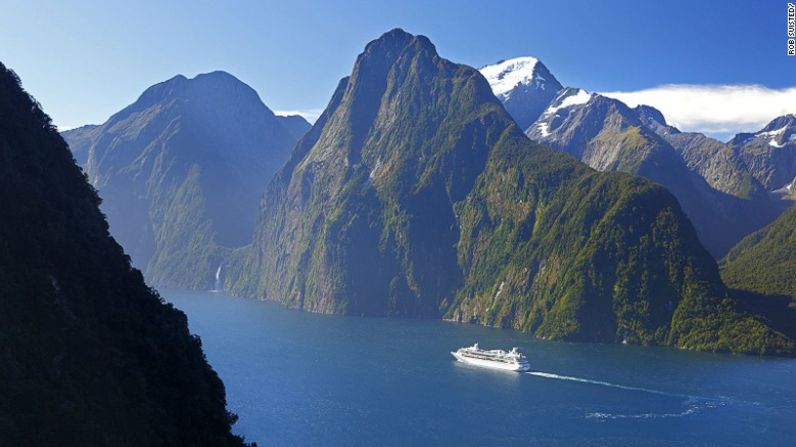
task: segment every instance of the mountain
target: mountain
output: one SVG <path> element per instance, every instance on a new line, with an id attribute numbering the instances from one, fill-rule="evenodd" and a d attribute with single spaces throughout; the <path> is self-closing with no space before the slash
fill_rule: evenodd
<path id="1" fill-rule="evenodd" d="M 234 417 L 226 411 L 224 385 L 205 360 L 199 339 L 189 334 L 185 315 L 162 301 L 156 292 L 146 286 L 139 271 L 132 269 L 120 246 L 109 236 L 107 224 L 99 210 L 99 198 L 76 165 L 67 146 L 40 108 L 21 88 L 17 77 L 0 64 L 0 209 L 0 329 L 0 445 L 54 446 L 112 445 L 117 446 L 161 446 L 165 445 L 240 446 L 244 443 L 229 430 Z"/>
<path id="2" fill-rule="evenodd" d="M 495 95 L 502 101 L 505 108 L 515 119 L 522 129 L 528 128 L 544 111 L 563 87 L 549 71 L 546 66 L 537 59 L 532 57 L 521 57 L 512 59 L 499 61 L 495 64 L 482 67 L 480 71 L 490 84 Z"/>
<path id="3" fill-rule="evenodd" d="M 727 145 L 695 133 L 684 133 L 667 124 L 662 114 L 652 107 L 642 106 L 632 109 L 620 101 L 575 88 L 562 88 L 550 99 L 549 93 L 517 87 L 513 89 L 495 78 L 487 78 L 494 92 L 503 102 L 517 94 L 534 106 L 528 109 L 521 107 L 507 108 L 518 123 L 532 122 L 525 129 L 528 136 L 534 141 L 570 154 L 598 170 L 620 171 L 645 177 L 665 186 L 674 194 L 695 226 L 701 240 L 715 257 L 719 257 L 744 236 L 770 222 L 784 209 L 780 201 L 770 199 L 763 186 L 750 174 L 744 161 Z M 503 75 L 507 79 L 518 76 L 514 72 Z M 539 106 L 547 103 L 539 113 Z"/>
<path id="4" fill-rule="evenodd" d="M 722 262 L 721 267 L 722 276 L 729 287 L 750 291 L 771 296 L 789 296 L 796 307 L 796 207 L 791 207 L 771 224 L 745 238 L 730 251 Z"/>
<path id="5" fill-rule="evenodd" d="M 101 126 L 95 125 L 86 125 L 80 127 L 64 131 L 61 134 L 64 139 L 70 142 L 70 147 L 73 156 L 78 164 L 84 167 L 88 160 L 89 151 L 96 134 L 96 129 Z"/>
<path id="6" fill-rule="evenodd" d="M 746 235 L 772 221 L 781 210 L 776 202 L 770 199 L 762 186 L 748 172 L 743 162 L 733 155 L 732 150 L 718 142 L 696 134 L 682 134 L 675 128 L 667 125 L 660 112 L 649 107 L 630 108 L 620 101 L 574 89 L 565 89 L 536 122 L 527 131 L 529 138 L 572 155 L 599 170 L 621 171 L 645 177 L 667 187 L 676 197 L 694 225 L 701 240 L 714 256 L 720 257 L 735 243 Z"/>
<path id="7" fill-rule="evenodd" d="M 756 133 L 744 133 L 736 135 L 729 143 L 742 160 L 747 164 L 752 175 L 757 179 L 769 190 L 777 190 L 792 184 L 796 175 L 796 115 L 792 114 L 779 117 L 773 120 L 760 131 Z"/>
<path id="8" fill-rule="evenodd" d="M 730 251 L 720 264 L 722 277 L 726 284 L 733 289 L 732 294 L 741 298 L 741 303 L 745 311 L 763 315 L 772 327 L 792 338 L 796 337 L 796 206 L 792 206 L 771 224 L 745 238 Z"/>
<path id="9" fill-rule="evenodd" d="M 148 88 L 136 102 L 117 113 L 100 126 L 85 126 L 63 134 L 93 184 L 99 191 L 113 234 L 152 283 L 163 287 L 211 288 L 231 249 L 248 244 L 253 230 L 260 197 L 269 179 L 286 160 L 292 147 L 310 125 L 300 117 L 278 117 L 264 105 L 254 90 L 231 75 L 223 72 L 213 72 L 190 79 L 178 76 Z"/>
<path id="10" fill-rule="evenodd" d="M 688 176 L 688 172 L 683 165 L 677 163 L 678 156 L 675 152 L 641 124 L 634 111 L 619 101 L 579 89 L 568 88 L 563 90 L 531 127 L 527 129 L 527 134 L 533 141 L 537 141 L 550 147 L 570 154 L 597 170 L 621 171 L 646 176 L 650 174 L 669 174 L 669 171 L 676 170 L 679 177 Z"/>
<path id="11" fill-rule="evenodd" d="M 277 119 L 290 134 L 297 142 L 312 126 L 304 118 L 298 115 L 288 115 L 284 116 L 277 116 Z"/>
<path id="12" fill-rule="evenodd" d="M 720 281 L 717 265 L 701 245 L 673 195 L 651 182 L 624 174 L 596 172 L 567 155 L 531 143 L 491 91 L 488 83 L 477 70 L 442 59 L 429 39 L 396 29 L 369 43 L 356 60 L 352 74 L 341 81 L 322 116 L 296 146 L 289 160 L 268 185 L 251 249 L 225 281 L 233 293 L 279 301 L 288 306 L 316 312 L 367 315 L 433 317 L 519 329 L 545 338 L 672 345 L 686 348 L 738 352 L 793 353 L 793 342 L 756 318 L 739 312 Z"/>
<path id="13" fill-rule="evenodd" d="M 674 148 L 683 159 L 690 170 L 696 173 L 706 181 L 710 187 L 717 191 L 744 199 L 755 199 L 764 200 L 766 195 L 766 189 L 749 171 L 748 166 L 732 149 L 729 145 L 696 132 L 682 132 L 673 126 L 668 125 L 660 111 L 648 106 L 640 105 L 636 109 L 640 119 L 646 126 L 654 131 Z"/>

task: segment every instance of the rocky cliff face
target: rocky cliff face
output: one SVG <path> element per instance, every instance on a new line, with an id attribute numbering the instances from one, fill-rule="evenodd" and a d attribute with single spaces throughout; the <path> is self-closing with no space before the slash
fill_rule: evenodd
<path id="1" fill-rule="evenodd" d="M 710 187 L 717 191 L 743 199 L 764 200 L 766 193 L 765 187 L 750 173 L 747 165 L 732 149 L 729 145 L 695 132 L 682 132 L 678 129 L 667 124 L 662 114 L 656 109 L 646 106 L 638 106 L 635 110 L 638 114 L 641 122 L 654 131 L 677 151 L 691 171 L 696 173 L 706 181 Z"/>
<path id="2" fill-rule="evenodd" d="M 786 187 L 791 184 L 796 176 L 796 115 L 783 115 L 773 120 L 760 131 L 752 134 L 738 134 L 729 143 L 741 159 L 745 162 L 753 176 L 768 189 L 772 191 Z"/>
<path id="3" fill-rule="evenodd" d="M 103 210 L 108 217 L 112 232 L 151 282 L 160 286 L 210 289 L 213 285 L 215 275 L 232 249 L 248 244 L 253 230 L 258 202 L 267 182 L 287 158 L 290 148 L 309 126 L 301 117 L 276 117 L 262 102 L 254 90 L 227 73 L 214 72 L 191 79 L 180 76 L 148 88 L 136 102 L 113 116 L 101 126 L 88 126 L 63 133 L 65 138 L 103 199 Z"/>
<path id="4" fill-rule="evenodd" d="M 650 182 L 623 174 L 597 172 L 564 154 L 531 143 L 493 95 L 486 81 L 476 70 L 442 59 L 427 38 L 395 30 L 370 43 L 358 58 L 351 76 L 342 80 L 322 117 L 299 143 L 266 192 L 251 251 L 241 256 L 239 272 L 226 282 L 237 293 L 280 301 L 289 306 L 320 312 L 362 315 L 431 316 L 516 328 L 548 338 L 662 344 L 699 349 L 750 352 L 790 352 L 793 342 L 754 318 L 738 311 L 721 283 L 715 263 L 703 248 L 672 194 Z M 753 328 L 761 337 L 746 337 L 744 328 Z"/>
<path id="5" fill-rule="evenodd" d="M 99 198 L 76 165 L 67 146 L 36 103 L 21 89 L 17 77 L 0 63 L 0 202 L 0 241 L 0 369 L 0 445 L 71 446 L 100 445 L 133 446 L 193 445 L 198 446 L 240 446 L 244 443 L 229 430 L 234 417 L 226 412 L 224 386 L 204 358 L 199 340 L 189 334 L 185 315 L 164 302 L 144 282 L 139 271 L 132 269 L 120 246 L 109 236 L 107 224 L 99 210 Z"/>

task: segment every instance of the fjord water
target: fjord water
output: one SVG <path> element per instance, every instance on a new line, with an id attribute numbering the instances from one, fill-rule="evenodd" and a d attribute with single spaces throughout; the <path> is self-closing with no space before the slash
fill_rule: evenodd
<path id="1" fill-rule="evenodd" d="M 276 304 L 230 297 L 224 294 L 167 290 L 162 295 L 188 315 L 191 331 L 201 336 L 208 360 L 225 382 L 230 409 L 240 415 L 234 431 L 264 446 L 484 446 L 768 446 L 791 445 L 796 436 L 796 360 L 683 352 L 664 348 L 541 341 L 513 331 L 435 321 L 327 316 L 285 309 Z M 477 341 L 485 348 L 521 347 L 528 357 L 532 372 L 525 374 L 486 370 L 455 362 L 449 351 Z"/>

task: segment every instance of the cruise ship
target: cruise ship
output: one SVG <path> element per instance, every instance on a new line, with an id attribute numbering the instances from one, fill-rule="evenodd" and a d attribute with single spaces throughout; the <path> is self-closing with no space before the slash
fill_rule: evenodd
<path id="1" fill-rule="evenodd" d="M 473 346 L 460 348 L 456 351 L 451 353 L 458 361 L 478 366 L 513 371 L 523 372 L 529 370 L 529 365 L 526 357 L 515 346 L 511 351 L 497 350 L 486 350 L 480 349 L 477 342 Z"/>

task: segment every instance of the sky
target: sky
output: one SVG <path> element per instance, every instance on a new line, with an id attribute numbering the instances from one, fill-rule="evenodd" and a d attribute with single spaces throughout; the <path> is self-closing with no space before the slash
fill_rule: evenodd
<path id="1" fill-rule="evenodd" d="M 61 129 L 104 122 L 109 116 L 135 100 L 146 87 L 179 74 L 189 75 L 225 69 L 257 90 L 266 105 L 278 112 L 298 111 L 313 119 L 325 106 L 338 80 L 350 73 L 354 60 L 368 42 L 394 27 L 429 37 L 444 58 L 478 67 L 508 58 L 525 55 L 538 57 L 563 84 L 659 107 L 670 122 L 686 130 L 702 130 L 723 138 L 739 130 L 755 131 L 776 115 L 796 112 L 796 57 L 786 56 L 786 1 L 595 1 L 432 1 L 426 0 L 376 1 L 210 1 L 194 0 L 80 1 L 0 0 L 0 60 L 20 76 L 24 85 Z"/>

